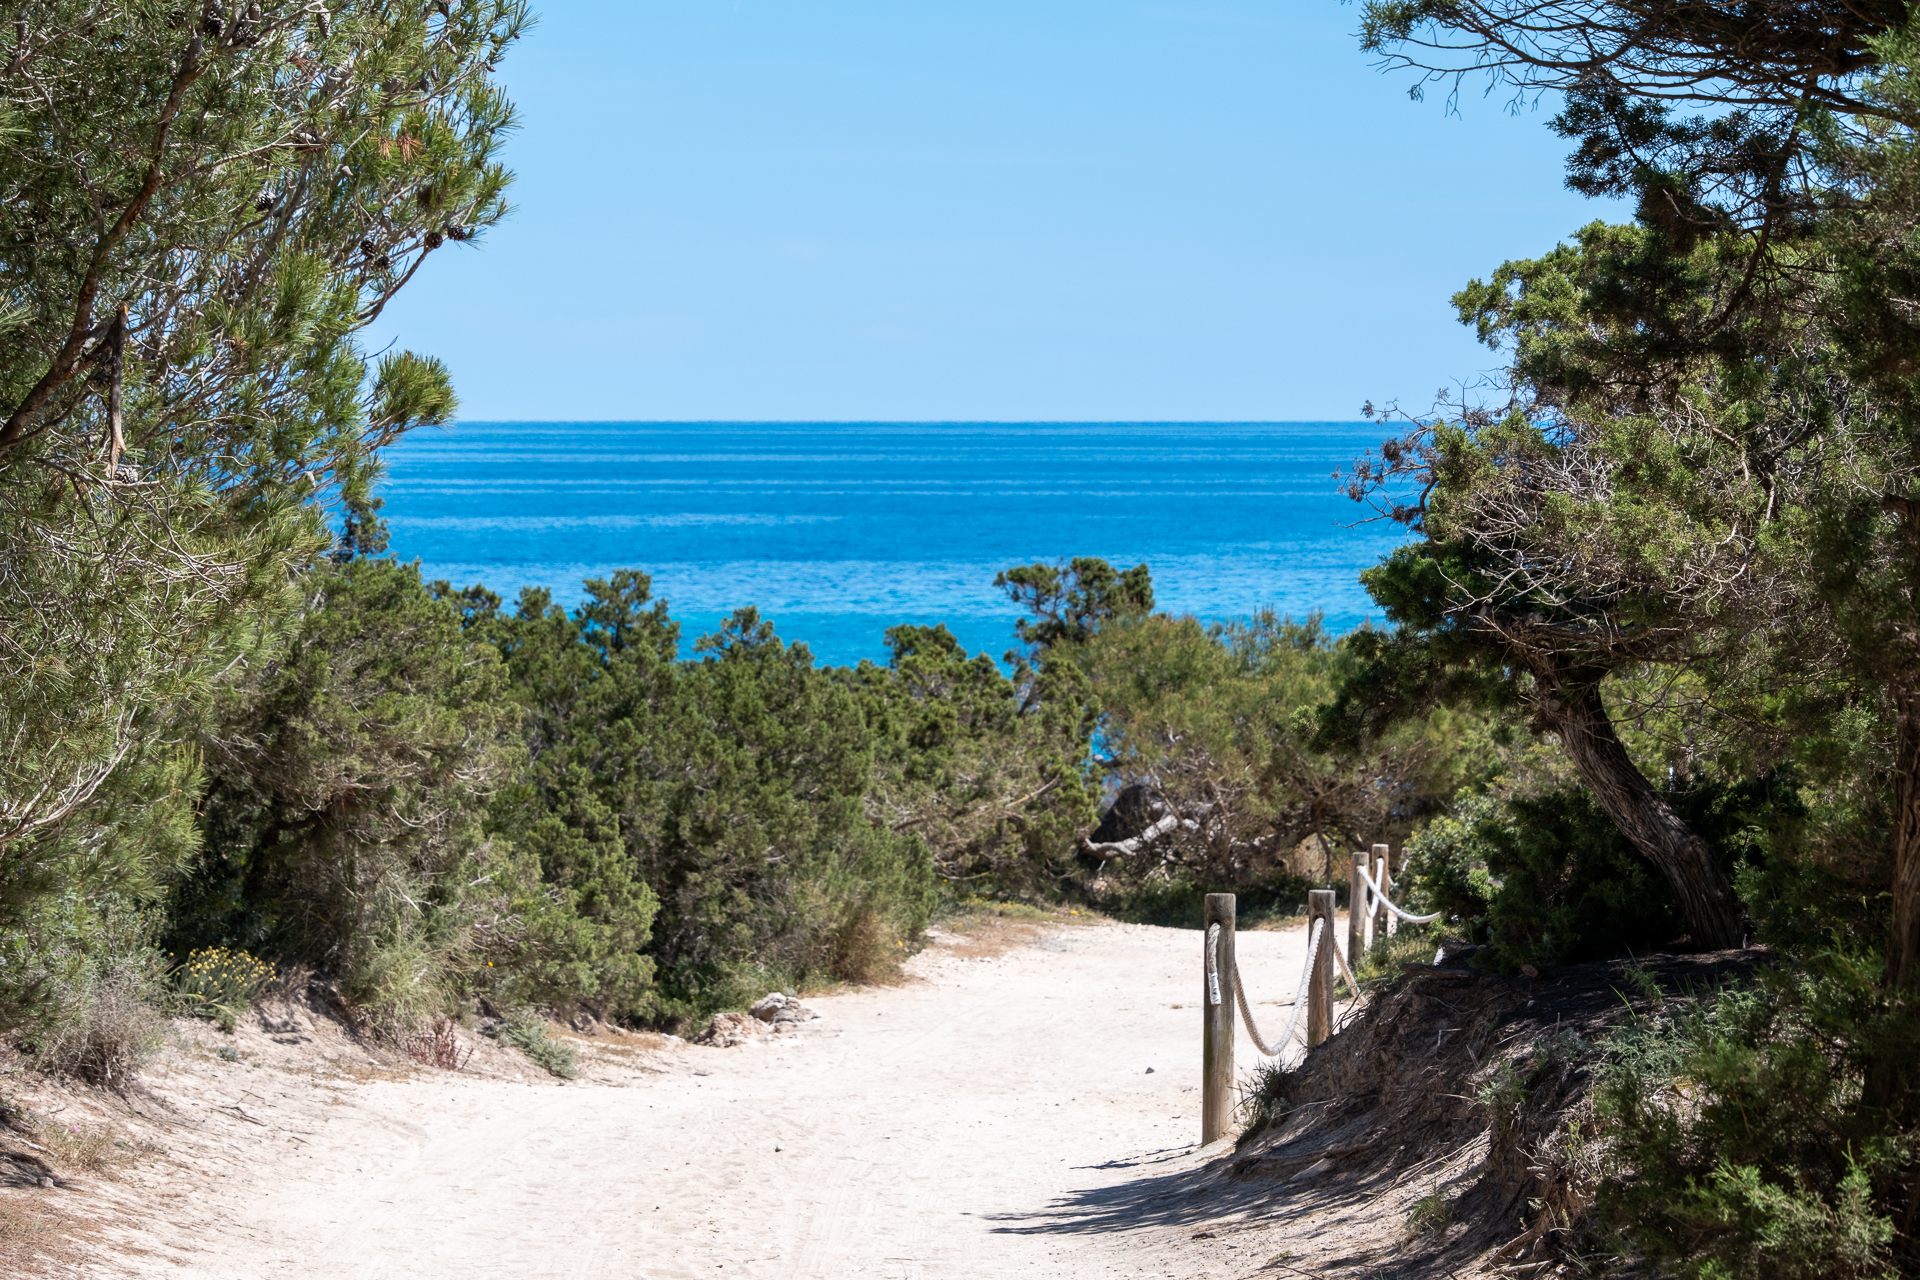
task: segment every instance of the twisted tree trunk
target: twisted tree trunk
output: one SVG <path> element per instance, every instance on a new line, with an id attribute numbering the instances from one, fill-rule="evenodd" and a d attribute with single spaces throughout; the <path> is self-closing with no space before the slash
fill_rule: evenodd
<path id="1" fill-rule="evenodd" d="M 1744 942 L 1741 908 L 1710 847 L 1670 807 L 1632 761 L 1617 734 L 1600 696 L 1598 673 L 1572 671 L 1544 661 L 1530 664 L 1540 685 L 1539 704 L 1544 720 L 1557 732 L 1597 802 L 1633 844 L 1663 874 L 1676 892 L 1695 945 L 1704 950 L 1739 948 Z"/>
<path id="2" fill-rule="evenodd" d="M 1920 691 L 1890 679 L 1888 686 L 1895 709 L 1895 736 L 1892 786 L 1894 807 L 1894 864 L 1891 881 L 1891 928 L 1886 951 L 1886 977 L 1898 1000 L 1900 989 L 1920 986 Z M 1917 1061 L 1909 1051 L 1881 1052 L 1867 1068 L 1863 1101 L 1890 1115 L 1889 1128 L 1898 1131 L 1913 1123 Z M 1899 1232 L 1894 1245 L 1903 1276 L 1920 1275 L 1920 1162 L 1910 1158 L 1888 1200 L 1896 1209 Z"/>
<path id="3" fill-rule="evenodd" d="M 1888 945 L 1887 976 L 1894 986 L 1920 986 L 1920 690 L 1893 684 L 1889 685 L 1896 711 L 1894 778 L 1894 864 L 1891 887 L 1892 905 L 1892 930 Z"/>

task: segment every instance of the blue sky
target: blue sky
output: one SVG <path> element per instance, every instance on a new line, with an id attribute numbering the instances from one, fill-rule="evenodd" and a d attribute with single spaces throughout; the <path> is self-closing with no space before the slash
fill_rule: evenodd
<path id="1" fill-rule="evenodd" d="M 470 419 L 1351 420 L 1365 398 L 1426 406 L 1435 389 L 1497 363 L 1452 317 L 1448 295 L 1508 257 L 1531 256 L 1608 209 L 1565 192 L 1548 108 L 1513 116 L 1472 87 L 1452 117 L 1437 97 L 1410 102 L 1405 73 L 1380 75 L 1356 46 L 1357 8 L 1330 0 L 1253 3 L 861 3 L 844 0 L 548 0 L 537 28 L 500 68 L 525 123 L 506 154 L 518 174 L 515 215 L 475 249 L 454 245 L 436 255 L 370 335 L 447 359 Z"/>

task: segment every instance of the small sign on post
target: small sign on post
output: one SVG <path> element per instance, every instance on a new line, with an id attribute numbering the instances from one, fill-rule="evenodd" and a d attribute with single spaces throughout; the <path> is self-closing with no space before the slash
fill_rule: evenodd
<path id="1" fill-rule="evenodd" d="M 1234 1071 L 1234 933 L 1236 917 L 1236 896 L 1231 894 L 1206 894 L 1203 915 L 1203 1062 L 1202 1145 L 1230 1136 Z"/>
<path id="2" fill-rule="evenodd" d="M 1321 942 L 1313 957 L 1307 996 L 1307 1042 L 1310 1047 L 1324 1042 L 1331 1033 L 1331 994 L 1335 921 L 1335 894 L 1332 889 L 1311 891 L 1309 895 L 1308 936 L 1310 940 L 1315 921 L 1323 921 Z"/>

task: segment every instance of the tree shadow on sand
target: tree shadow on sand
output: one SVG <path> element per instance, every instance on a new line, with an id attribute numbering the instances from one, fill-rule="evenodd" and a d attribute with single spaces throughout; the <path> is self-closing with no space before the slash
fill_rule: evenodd
<path id="1" fill-rule="evenodd" d="M 1186 1148 L 1150 1153 L 1138 1159 L 1078 1167 L 1087 1170 L 1140 1169 L 1140 1176 L 1109 1185 L 1072 1191 L 1037 1210 L 981 1215 L 997 1232 L 1026 1235 L 1080 1235 L 1153 1228 L 1193 1226 L 1226 1218 L 1255 1219 L 1268 1226 L 1330 1214 L 1338 1215 L 1362 1209 L 1373 1193 L 1370 1188 L 1356 1187 L 1322 1191 L 1288 1190 L 1268 1179 L 1220 1177 L 1220 1166 L 1170 1167 L 1188 1152 Z"/>

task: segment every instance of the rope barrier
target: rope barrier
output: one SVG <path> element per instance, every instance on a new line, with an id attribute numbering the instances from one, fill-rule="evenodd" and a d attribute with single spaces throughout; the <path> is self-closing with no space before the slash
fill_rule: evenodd
<path id="1" fill-rule="evenodd" d="M 1386 897 L 1379 884 L 1368 876 L 1364 868 L 1357 868 L 1369 891 L 1369 914 L 1380 905 L 1384 905 L 1388 910 L 1403 921 L 1414 924 L 1429 923 L 1440 918 L 1442 913 L 1437 912 L 1422 916 L 1417 916 L 1407 913 Z"/>
<path id="2" fill-rule="evenodd" d="M 1241 1007 L 1256 1045 L 1265 1056 L 1278 1057 L 1291 1043 L 1301 1015 L 1307 1004 L 1312 971 L 1318 948 L 1322 944 L 1326 921 L 1322 919 L 1315 921 L 1310 934 L 1309 945 L 1299 984 L 1286 1027 L 1277 1041 L 1279 1048 L 1269 1048 L 1253 1030 L 1243 991 L 1241 995 Z"/>
<path id="3" fill-rule="evenodd" d="M 1231 979 L 1235 1000 L 1242 1019 L 1257 1049 L 1266 1057 L 1278 1057 L 1291 1042 L 1308 995 L 1313 967 L 1326 930 L 1327 920 L 1323 918 L 1314 921 L 1310 934 L 1309 944 L 1287 1025 L 1273 1048 L 1264 1040 L 1254 1019 L 1239 972 L 1236 958 Z M 1405 922 L 1418 924 L 1428 923 L 1439 918 L 1439 911 L 1425 916 L 1414 916 L 1404 911 L 1387 898 L 1379 882 L 1362 868 L 1357 868 L 1367 890 L 1363 912 L 1355 917 L 1353 905 L 1349 907 L 1350 920 L 1371 917 L 1381 904 Z M 1205 945 L 1206 970 L 1209 1002 L 1216 1005 L 1222 1003 L 1217 947 L 1222 926 L 1216 923 L 1208 927 Z M 1331 950 L 1339 972 L 1357 1000 L 1363 990 L 1337 947 Z M 1386 862 L 1382 859 L 1376 869 L 1376 875 L 1384 876 Z"/>
<path id="4" fill-rule="evenodd" d="M 1314 921 L 1302 973 L 1292 1005 L 1292 1012 L 1286 1028 L 1273 1048 L 1264 1040 L 1253 1017 L 1238 970 L 1236 959 L 1232 976 L 1235 999 L 1243 1021 L 1257 1049 L 1266 1057 L 1278 1057 L 1291 1042 L 1301 1012 L 1305 1007 L 1315 957 L 1323 938 L 1326 921 L 1322 919 Z M 1209 925 L 1206 943 L 1207 974 L 1209 983 L 1209 1000 L 1214 1003 L 1220 1003 L 1217 951 L 1220 925 Z M 1359 988 L 1348 975 L 1348 981 L 1357 994 Z"/>

